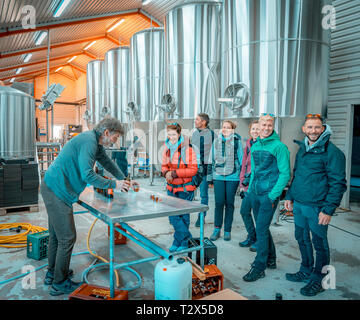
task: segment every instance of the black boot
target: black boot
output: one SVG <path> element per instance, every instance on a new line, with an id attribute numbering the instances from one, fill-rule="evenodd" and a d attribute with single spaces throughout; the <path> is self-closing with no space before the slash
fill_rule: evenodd
<path id="1" fill-rule="evenodd" d="M 324 291 L 324 289 L 321 282 L 310 280 L 308 284 L 305 287 L 301 288 L 300 293 L 305 296 L 314 296 Z"/>
<path id="2" fill-rule="evenodd" d="M 258 269 L 254 267 L 252 267 L 248 273 L 243 277 L 243 280 L 247 282 L 253 282 L 261 278 L 264 278 L 265 276 L 265 272 Z"/>
<path id="3" fill-rule="evenodd" d="M 297 282 L 307 282 L 309 280 L 310 274 L 305 273 L 300 271 L 299 271 L 295 273 L 286 273 L 285 276 L 288 281 Z"/>
<path id="4" fill-rule="evenodd" d="M 244 241 L 239 243 L 239 246 L 242 247 L 249 247 L 256 242 L 256 239 L 252 239 L 249 235 Z"/>

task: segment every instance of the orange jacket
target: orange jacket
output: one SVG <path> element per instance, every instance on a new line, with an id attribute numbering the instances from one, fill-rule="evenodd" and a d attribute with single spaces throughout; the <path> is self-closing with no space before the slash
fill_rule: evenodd
<path id="1" fill-rule="evenodd" d="M 193 191 L 197 188 L 191 184 L 192 178 L 196 175 L 198 168 L 196 154 L 193 148 L 189 144 L 188 139 L 179 145 L 178 149 L 174 153 L 172 158 L 170 161 L 170 152 L 169 148 L 165 145 L 165 149 L 163 153 L 162 160 L 162 174 L 165 178 L 166 173 L 170 171 L 172 173 L 173 179 L 171 183 L 167 182 L 167 189 L 171 192 L 176 193 L 182 191 Z M 182 152 L 184 151 L 186 166 L 181 155 L 181 148 L 185 148 Z"/>

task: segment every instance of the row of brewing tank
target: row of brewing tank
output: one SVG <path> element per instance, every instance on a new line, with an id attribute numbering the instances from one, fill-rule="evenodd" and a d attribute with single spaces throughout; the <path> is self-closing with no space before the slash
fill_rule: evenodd
<path id="1" fill-rule="evenodd" d="M 165 28 L 154 28 L 141 31 L 132 36 L 129 48 L 123 47 L 108 51 L 103 62 L 98 60 L 90 62 L 87 68 L 87 116 L 90 123 L 96 122 L 108 113 L 125 123 L 132 114 L 138 122 L 161 119 L 166 111 L 169 118 L 194 119 L 197 113 L 206 112 L 213 120 L 236 117 L 255 117 L 264 112 L 271 113 L 283 117 L 302 116 L 310 112 L 324 114 L 327 101 L 329 49 L 329 30 L 324 27 L 323 9 L 330 0 L 225 0 L 221 3 L 206 1 L 184 4 L 169 11 L 165 18 Z M 19 158 L 34 157 L 35 141 L 35 103 L 34 98 L 14 88 L 0 86 L 0 158 Z M 225 104 L 219 104 L 219 99 L 236 96 Z"/>
<path id="2" fill-rule="evenodd" d="M 226 0 L 221 3 L 212 1 L 205 1 L 180 5 L 169 11 L 165 18 L 165 28 L 151 28 L 135 33 L 130 40 L 130 47 L 121 47 L 109 50 L 106 54 L 104 60 L 95 60 L 88 63 L 87 70 L 87 109 L 84 117 L 91 123 L 97 123 L 103 116 L 110 115 L 128 123 L 130 114 L 138 121 L 162 120 L 165 110 L 168 118 L 194 119 L 198 113 L 204 112 L 214 119 L 241 117 L 254 117 L 264 112 L 271 113 L 282 117 L 293 116 L 302 116 L 309 112 L 324 113 L 327 100 L 330 31 L 323 27 L 323 7 L 328 4 L 329 0 L 300 0 L 296 1 L 282 0 Z"/>

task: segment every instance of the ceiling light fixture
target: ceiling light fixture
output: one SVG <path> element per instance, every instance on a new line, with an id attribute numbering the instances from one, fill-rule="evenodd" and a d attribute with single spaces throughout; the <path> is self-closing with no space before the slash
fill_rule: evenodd
<path id="1" fill-rule="evenodd" d="M 97 42 L 95 41 L 94 41 L 89 44 L 84 48 L 83 49 L 83 50 L 87 50 Z"/>
<path id="2" fill-rule="evenodd" d="M 19 74 L 23 69 L 24 68 L 19 68 L 16 70 L 16 74 Z"/>
<path id="3" fill-rule="evenodd" d="M 59 4 L 54 13 L 53 17 L 59 17 L 63 12 L 70 2 L 70 0 L 61 0 L 60 4 Z"/>
<path id="4" fill-rule="evenodd" d="M 112 31 L 122 23 L 124 22 L 124 19 L 122 19 L 116 23 L 111 27 L 107 30 L 107 32 L 111 32 Z"/>
<path id="5" fill-rule="evenodd" d="M 77 56 L 74 56 L 68 60 L 68 64 L 69 63 L 71 62 L 77 58 Z"/>
<path id="6" fill-rule="evenodd" d="M 15 80 L 15 78 L 12 78 L 10 81 L 10 83 L 13 83 Z"/>
<path id="7" fill-rule="evenodd" d="M 152 0 L 143 0 L 142 5 L 146 5 L 150 3 Z"/>
<path id="8" fill-rule="evenodd" d="M 29 62 L 32 56 L 32 55 L 33 54 L 29 53 L 25 55 L 24 60 L 25 63 Z"/>
<path id="9" fill-rule="evenodd" d="M 60 71 L 63 67 L 62 66 L 58 68 L 54 71 L 56 72 Z"/>
<path id="10" fill-rule="evenodd" d="M 46 38 L 47 34 L 47 32 L 46 31 L 42 31 L 37 37 L 35 41 L 35 45 L 37 46 L 41 44 L 44 39 Z"/>

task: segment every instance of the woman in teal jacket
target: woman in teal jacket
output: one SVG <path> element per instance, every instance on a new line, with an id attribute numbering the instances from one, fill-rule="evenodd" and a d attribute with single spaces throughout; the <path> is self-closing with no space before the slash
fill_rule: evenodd
<path id="1" fill-rule="evenodd" d="M 212 163 L 210 176 L 214 182 L 215 203 L 214 230 L 210 238 L 213 241 L 217 240 L 220 236 L 220 231 L 224 222 L 224 240 L 228 242 L 231 238 L 231 231 L 233 219 L 235 196 L 239 183 L 239 178 L 241 167 L 243 153 L 240 136 L 234 132 L 236 125 L 234 122 L 227 120 L 223 121 L 221 132 L 216 140 L 215 138 L 212 148 Z M 225 209 L 225 219 L 224 216 L 224 207 Z"/>

